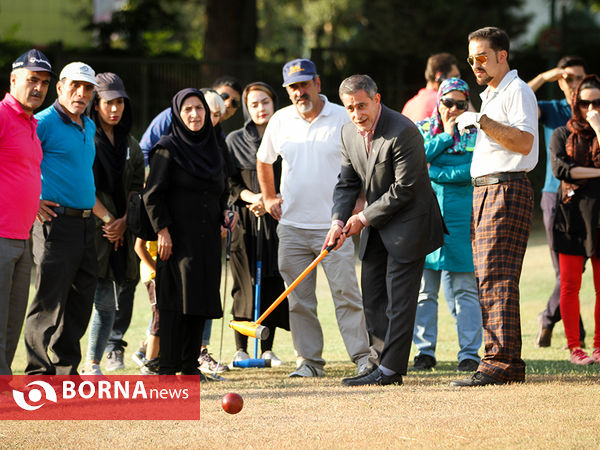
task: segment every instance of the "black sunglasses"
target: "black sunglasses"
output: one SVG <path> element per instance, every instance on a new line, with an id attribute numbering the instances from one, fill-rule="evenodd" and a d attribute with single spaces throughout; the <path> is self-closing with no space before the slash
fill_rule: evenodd
<path id="1" fill-rule="evenodd" d="M 233 98 L 231 98 L 231 102 L 230 103 L 232 108 L 238 108 L 239 104 L 239 102 L 237 99 Z M 230 98 L 231 97 L 228 93 L 224 92 L 220 94 L 221 97 L 224 101 Z"/>
<path id="2" fill-rule="evenodd" d="M 600 108 L 600 98 L 592 100 L 586 100 L 580 99 L 578 102 L 579 106 L 584 107 L 582 108 L 587 108 L 591 105 L 593 105 L 594 108 Z"/>
<path id="3" fill-rule="evenodd" d="M 441 103 L 450 110 L 453 106 L 455 106 L 460 110 L 466 110 L 468 106 L 468 102 L 465 100 L 456 101 L 451 99 L 445 98 L 441 98 Z"/>

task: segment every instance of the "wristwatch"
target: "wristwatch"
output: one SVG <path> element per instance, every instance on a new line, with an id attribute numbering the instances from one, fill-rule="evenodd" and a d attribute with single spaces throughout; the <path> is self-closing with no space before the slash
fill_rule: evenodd
<path id="1" fill-rule="evenodd" d="M 112 220 L 112 216 L 109 214 L 107 214 L 102 217 L 101 218 L 102 222 L 106 223 L 104 224 L 109 224 Z"/>

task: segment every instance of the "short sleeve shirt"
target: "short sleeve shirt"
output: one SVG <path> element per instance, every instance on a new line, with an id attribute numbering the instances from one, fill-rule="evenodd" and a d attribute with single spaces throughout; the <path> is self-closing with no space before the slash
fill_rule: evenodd
<path id="1" fill-rule="evenodd" d="M 544 134 L 546 150 L 546 155 L 547 159 L 545 180 L 543 192 L 551 192 L 556 193 L 561 183 L 553 176 L 550 161 L 550 144 L 552 135 L 555 129 L 566 124 L 571 116 L 572 112 L 567 100 L 563 98 L 562 100 L 538 101 L 538 106 L 541 112 L 540 119 L 544 130 Z"/>
<path id="2" fill-rule="evenodd" d="M 37 133 L 42 145 L 43 157 L 41 165 L 42 181 L 41 199 L 57 202 L 60 206 L 81 209 L 91 209 L 95 203 L 95 187 L 93 171 L 93 165 L 95 157 L 95 134 L 96 128 L 94 123 L 88 116 L 82 115 L 84 126 L 82 127 L 67 116 L 59 103 L 56 103 L 35 115 L 38 121 Z"/>
<path id="3" fill-rule="evenodd" d="M 513 127 L 530 134 L 534 137 L 531 151 L 527 156 L 508 150 L 490 137 L 482 130 L 478 132 L 471 168 L 471 177 L 477 177 L 499 172 L 517 172 L 521 171 L 530 172 L 538 162 L 538 128 L 537 119 L 538 113 L 536 97 L 530 87 L 518 77 L 516 70 L 511 70 L 505 76 L 495 90 L 488 86 L 481 95 L 482 100 L 481 113 L 493 120 L 507 126 Z"/>
<path id="4" fill-rule="evenodd" d="M 268 124 L 257 154 L 258 160 L 271 164 L 280 156 L 282 157 L 282 171 L 280 191 L 283 198 L 281 224 L 307 229 L 329 229 L 331 222 L 331 213 L 333 205 L 333 193 L 341 167 L 342 154 L 341 133 L 342 126 L 351 120 L 343 107 L 329 102 L 325 96 L 321 96 L 325 103 L 321 113 L 310 123 L 300 116 L 293 104 L 274 113 Z"/>
<path id="5" fill-rule="evenodd" d="M 0 103 L 0 237 L 11 239 L 27 239 L 38 210 L 41 187 L 40 163 L 42 159 L 42 150 L 39 138 L 36 133 L 37 120 L 25 113 L 17 100 L 11 94 L 7 94 Z"/>

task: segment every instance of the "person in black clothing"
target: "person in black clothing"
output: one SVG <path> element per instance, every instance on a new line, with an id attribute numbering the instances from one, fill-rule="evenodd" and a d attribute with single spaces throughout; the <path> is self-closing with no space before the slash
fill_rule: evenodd
<path id="1" fill-rule="evenodd" d="M 233 235 L 231 261 L 233 280 L 232 296 L 234 300 L 233 315 L 235 320 L 254 320 L 255 311 L 254 302 L 258 253 L 261 253 L 260 314 L 286 289 L 278 270 L 277 259 L 278 240 L 276 233 L 277 221 L 267 214 L 262 199 L 256 171 L 256 155 L 265 129 L 277 106 L 277 96 L 270 86 L 260 81 L 247 85 L 242 94 L 242 103 L 246 121 L 244 127 L 229 134 L 226 140 L 232 166 L 230 175 L 231 199 L 239 215 L 239 225 Z M 271 360 L 272 367 L 281 365 L 281 360 L 272 352 L 272 348 L 276 326 L 289 331 L 289 316 L 287 299 L 268 316 L 263 325 L 270 329 L 269 337 L 261 342 L 262 358 Z M 249 358 L 247 351 L 247 337 L 235 331 L 236 352 L 233 359 L 237 361 Z M 281 159 L 274 164 L 275 178 L 275 185 L 279 186 L 281 171 Z"/>
<path id="2" fill-rule="evenodd" d="M 198 363 L 204 320 L 221 318 L 222 312 L 219 292 L 221 268 L 221 247 L 220 228 L 222 223 L 229 225 L 223 160 L 209 116 L 209 108 L 200 90 L 188 88 L 178 92 L 172 99 L 172 123 L 167 133 L 161 137 L 150 153 L 150 170 L 144 200 L 151 223 L 158 234 L 158 251 L 156 280 L 157 302 L 161 320 L 160 374 L 200 374 Z"/>
<path id="3" fill-rule="evenodd" d="M 570 362 L 577 365 L 586 365 L 600 362 L 600 263 L 599 252 L 600 186 L 600 79 L 597 75 L 587 75 L 579 84 L 575 90 L 571 104 L 572 116 L 565 127 L 558 127 L 552 135 L 550 146 L 552 173 L 561 182 L 557 199 L 556 213 L 553 226 L 553 250 L 559 254 L 560 284 L 560 309 L 570 354 Z M 585 258 L 591 259 L 596 294 L 594 318 L 596 323 L 593 344 L 593 351 L 591 357 L 582 350 L 580 337 L 579 316 L 580 305 L 579 294 Z"/>
<path id="4" fill-rule="evenodd" d="M 126 218 L 129 196 L 142 190 L 144 178 L 144 158 L 138 143 L 130 134 L 132 123 L 131 105 L 123 83 L 118 75 L 108 72 L 96 75 L 97 86 L 96 95 L 91 104 L 89 114 L 96 124 L 95 144 L 96 154 L 93 167 L 96 190 L 96 203 L 93 209 L 96 219 L 95 243 L 98 260 L 98 283 L 94 299 L 94 308 L 89 335 L 86 363 L 81 372 L 87 375 L 102 375 L 99 365 L 113 327 L 117 306 L 132 309 L 135 289 L 139 279 L 139 261 L 134 250 L 135 236 L 127 230 Z M 122 349 L 107 352 L 107 370 L 124 369 Z"/>

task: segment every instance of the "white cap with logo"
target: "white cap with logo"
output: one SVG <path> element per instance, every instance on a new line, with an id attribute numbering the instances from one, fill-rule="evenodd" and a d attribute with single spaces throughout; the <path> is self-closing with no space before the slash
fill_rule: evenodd
<path id="1" fill-rule="evenodd" d="M 98 83 L 96 82 L 94 70 L 88 65 L 84 63 L 80 62 L 73 62 L 68 64 L 64 67 L 60 73 L 59 78 L 60 79 L 66 78 L 75 81 L 83 81 L 98 86 Z"/>

